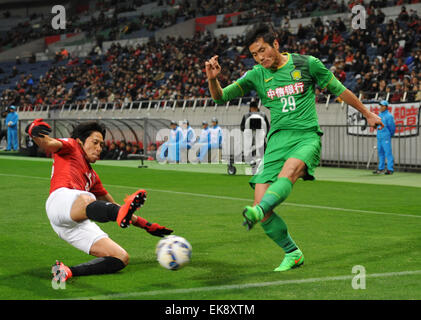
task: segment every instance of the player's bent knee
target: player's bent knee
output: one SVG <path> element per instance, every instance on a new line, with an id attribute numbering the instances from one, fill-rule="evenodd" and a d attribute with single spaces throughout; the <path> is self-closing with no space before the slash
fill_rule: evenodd
<path id="1" fill-rule="evenodd" d="M 73 221 L 78 222 L 88 219 L 87 215 L 86 214 L 86 207 L 91 203 L 95 201 L 95 199 L 88 195 L 84 194 L 82 194 L 77 197 L 73 204 L 71 209 L 70 216 Z"/>
<path id="2" fill-rule="evenodd" d="M 127 266 L 129 264 L 130 258 L 129 254 L 125 251 L 124 252 L 122 255 L 118 256 L 115 257 L 119 259 L 125 264 L 123 265 Z"/>
<path id="3" fill-rule="evenodd" d="M 277 178 L 284 177 L 288 178 L 293 184 L 300 178 L 306 175 L 307 171 L 307 167 L 305 163 L 301 160 L 293 158 L 289 158 L 291 159 L 288 159 Z"/>
<path id="4" fill-rule="evenodd" d="M 99 240 L 93 244 L 90 250 L 90 254 L 97 257 L 104 257 L 108 256 L 116 258 L 122 261 L 125 266 L 127 266 L 129 262 L 130 258 L 129 254 L 119 245 L 109 238 L 104 238 Z"/>

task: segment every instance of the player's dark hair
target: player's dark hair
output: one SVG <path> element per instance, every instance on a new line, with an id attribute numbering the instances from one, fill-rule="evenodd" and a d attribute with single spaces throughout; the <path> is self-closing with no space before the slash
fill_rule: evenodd
<path id="1" fill-rule="evenodd" d="M 245 45 L 245 49 L 248 49 L 250 45 L 251 45 L 256 41 L 261 38 L 267 43 L 271 46 L 273 46 L 273 42 L 278 39 L 277 38 L 277 34 L 273 27 L 270 23 L 260 23 L 256 26 L 252 26 L 251 31 L 247 32 L 244 43 Z"/>
<path id="2" fill-rule="evenodd" d="M 71 138 L 75 139 L 79 139 L 84 143 L 87 138 L 94 132 L 98 132 L 102 134 L 104 140 L 105 140 L 106 130 L 105 126 L 102 124 L 95 121 L 88 121 L 90 122 L 85 122 L 77 125 L 73 130 L 71 137 Z"/>

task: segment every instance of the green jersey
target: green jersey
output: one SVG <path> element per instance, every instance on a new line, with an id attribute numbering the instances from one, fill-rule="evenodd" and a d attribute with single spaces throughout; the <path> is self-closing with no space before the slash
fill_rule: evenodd
<path id="1" fill-rule="evenodd" d="M 336 78 L 331 71 L 326 68 L 320 60 L 314 57 L 292 53 L 283 53 L 287 58 L 287 62 L 275 71 L 265 68 L 260 65 L 256 65 L 239 79 L 232 84 L 223 89 L 223 96 L 221 100 L 217 100 L 214 102 L 221 104 L 238 97 L 248 94 L 251 90 L 255 90 L 261 100 L 263 106 L 269 109 L 271 114 L 271 128 L 268 137 L 274 132 L 280 130 L 300 130 L 321 132 L 318 122 L 318 118 L 315 106 L 315 88 L 316 84 L 323 89 L 326 88 L 332 93 L 338 97 L 346 89 Z"/>

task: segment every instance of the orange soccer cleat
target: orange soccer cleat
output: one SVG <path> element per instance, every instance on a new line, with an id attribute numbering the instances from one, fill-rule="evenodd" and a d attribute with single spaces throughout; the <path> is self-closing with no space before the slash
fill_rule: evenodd
<path id="1" fill-rule="evenodd" d="M 125 204 L 120 207 L 116 221 L 118 225 L 122 228 L 128 227 L 131 223 L 131 218 L 133 214 L 138 208 L 142 207 L 146 200 L 147 194 L 145 190 L 139 190 L 131 195 L 125 198 Z"/>

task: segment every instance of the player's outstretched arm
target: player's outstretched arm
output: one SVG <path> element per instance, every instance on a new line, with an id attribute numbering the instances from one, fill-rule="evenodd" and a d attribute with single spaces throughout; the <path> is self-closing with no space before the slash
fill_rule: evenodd
<path id="1" fill-rule="evenodd" d="M 48 123 L 44 122 L 42 118 L 40 118 L 33 121 L 25 130 L 39 147 L 47 153 L 54 153 L 60 150 L 62 146 L 62 142 L 53 138 L 52 138 L 47 135 L 51 132 L 51 128 Z"/>
<path id="2" fill-rule="evenodd" d="M 362 115 L 366 118 L 367 122 L 367 124 L 371 127 L 377 128 L 380 124 L 380 129 L 381 129 L 385 126 L 382 122 L 380 117 L 374 113 L 373 113 L 367 109 L 361 101 L 348 89 L 347 89 L 339 96 L 346 104 L 350 105 L 362 113 Z"/>

